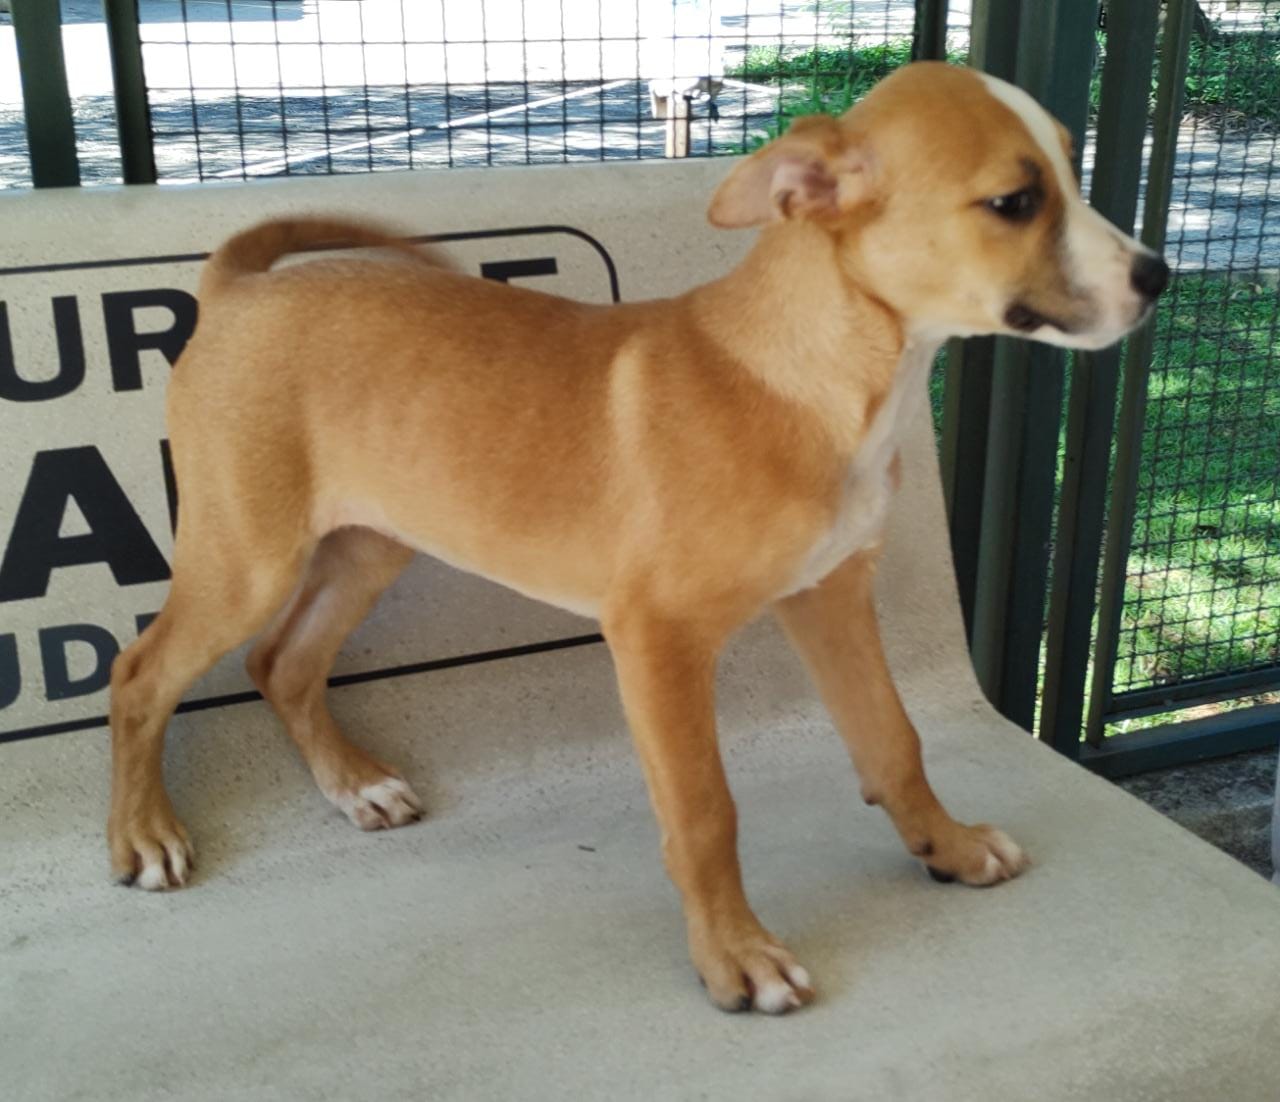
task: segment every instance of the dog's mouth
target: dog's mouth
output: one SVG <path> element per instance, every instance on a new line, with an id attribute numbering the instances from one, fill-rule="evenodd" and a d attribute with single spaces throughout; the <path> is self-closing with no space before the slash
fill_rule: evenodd
<path id="1" fill-rule="evenodd" d="M 1078 327 L 1071 322 L 1055 318 L 1036 310 L 1021 302 L 1014 302 L 1005 311 L 1004 322 L 1010 328 L 1018 332 L 1031 333 L 1043 327 L 1055 328 L 1066 335 L 1076 331 Z"/>
<path id="2" fill-rule="evenodd" d="M 1140 302 L 1135 311 L 1133 319 L 1130 326 L 1134 328 L 1146 322 L 1154 313 L 1156 309 L 1156 300 L 1152 300 L 1145 302 Z"/>

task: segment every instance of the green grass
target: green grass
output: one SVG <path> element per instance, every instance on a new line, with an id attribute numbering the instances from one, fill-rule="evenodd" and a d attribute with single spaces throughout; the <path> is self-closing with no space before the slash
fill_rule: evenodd
<path id="1" fill-rule="evenodd" d="M 1190 114 L 1228 129 L 1273 129 L 1280 123 L 1280 11 L 1276 11 L 1277 27 L 1268 34 L 1222 35 L 1210 40 L 1193 37 L 1190 48 L 1186 94 L 1186 110 Z"/>
<path id="2" fill-rule="evenodd" d="M 1276 10 L 1277 26 L 1266 33 L 1224 34 L 1208 40 L 1194 35 L 1190 41 L 1184 97 L 1184 112 L 1186 116 L 1224 131 L 1271 131 L 1280 126 L 1280 10 Z M 1101 30 L 1098 34 L 1098 59 L 1090 83 L 1090 117 L 1096 115 L 1100 100 L 1101 62 L 1106 50 L 1106 35 Z M 1159 57 L 1153 67 L 1149 97 L 1150 108 L 1154 109 L 1158 85 Z"/>
<path id="3" fill-rule="evenodd" d="M 1157 321 L 1156 362 L 1150 379 L 1137 504 L 1116 679 L 1118 688 L 1202 677 L 1219 671 L 1248 668 L 1280 660 L 1280 321 L 1276 287 L 1217 275 L 1184 275 L 1176 279 Z"/>
<path id="4" fill-rule="evenodd" d="M 746 152 L 784 133 L 796 118 L 817 113 L 838 114 L 846 110 L 883 77 L 910 60 L 911 40 L 903 37 L 864 47 L 828 47 L 762 46 L 749 48 L 741 63 L 726 70 L 728 76 L 757 84 L 777 84 L 782 89 L 777 116 L 763 131 L 749 137 L 743 148 Z M 1207 40 L 1196 36 L 1191 39 L 1184 106 L 1187 114 L 1225 130 L 1268 130 L 1280 127 L 1280 10 L 1274 32 L 1222 35 Z M 1095 66 L 1090 83 L 1090 113 L 1096 114 L 1100 97 L 1101 64 Z M 949 51 L 948 60 L 961 65 L 967 60 L 966 51 Z M 1106 34 L 1098 31 L 1098 58 L 1105 56 Z M 1151 100 L 1154 105 L 1158 59 L 1151 80 Z"/>
<path id="5" fill-rule="evenodd" d="M 860 48 L 761 46 L 749 48 L 741 64 L 726 69 L 726 75 L 745 81 L 761 84 L 778 84 L 782 89 L 777 117 L 764 131 L 750 137 L 744 147 L 748 151 L 784 133 L 796 118 L 817 113 L 839 114 L 846 110 L 883 77 L 910 61 L 911 43 L 910 38 L 899 38 Z M 959 52 L 950 57 L 954 62 L 963 62 L 966 54 Z"/>
<path id="6" fill-rule="evenodd" d="M 755 46 L 748 50 L 742 63 L 731 71 L 731 75 L 743 80 L 761 83 L 800 82 L 810 85 L 817 94 L 847 96 L 851 102 L 864 94 L 880 79 L 910 60 L 911 39 L 903 38 L 860 48 L 828 47 L 804 48 L 783 46 Z"/>
<path id="7" fill-rule="evenodd" d="M 1280 300 L 1276 286 L 1219 274 L 1184 274 L 1175 278 L 1157 316 L 1154 362 L 1149 382 L 1133 534 L 1115 675 L 1116 689 L 1138 688 L 1261 666 L 1280 660 Z M 1170 721 L 1168 714 L 1124 720 L 1111 730 L 1131 730 Z M 937 371 L 930 387 L 935 423 L 941 420 L 944 375 Z M 1199 710 L 1219 711 L 1255 703 L 1264 698 L 1248 697 Z M 1059 470 L 1065 448 L 1065 426 L 1059 442 Z"/>

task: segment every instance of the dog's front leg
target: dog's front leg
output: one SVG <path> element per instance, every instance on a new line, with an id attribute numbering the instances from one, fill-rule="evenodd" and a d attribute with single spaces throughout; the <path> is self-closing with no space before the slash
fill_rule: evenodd
<path id="1" fill-rule="evenodd" d="M 967 826 L 954 821 L 937 799 L 924 774 L 919 738 L 901 703 L 882 651 L 872 591 L 877 552 L 861 552 L 850 557 L 818 585 L 777 602 L 776 611 L 791 640 L 805 660 L 853 758 L 867 803 L 883 805 L 911 853 L 921 858 L 935 878 L 985 886 L 1014 876 L 1024 868 L 1027 860 L 1018 846 L 1002 832 L 986 825 Z"/>
<path id="2" fill-rule="evenodd" d="M 736 845 L 736 814 L 717 745 L 714 711 L 714 669 L 721 638 L 710 639 L 700 625 L 673 623 L 634 608 L 605 618 L 605 633 L 614 657 L 623 701 L 661 830 L 663 854 L 669 872 L 683 899 L 691 958 L 713 1001 L 723 1009 L 783 1013 L 812 999 L 809 977 L 786 949 L 760 924 L 748 905 L 743 889 Z"/>

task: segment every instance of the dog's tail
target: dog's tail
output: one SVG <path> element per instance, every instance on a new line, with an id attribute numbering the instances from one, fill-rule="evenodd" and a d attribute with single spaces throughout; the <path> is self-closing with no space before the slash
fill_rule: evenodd
<path id="1" fill-rule="evenodd" d="M 232 237 L 211 254 L 202 272 L 199 291 L 201 298 L 226 287 L 245 275 L 265 272 L 282 256 L 299 251 L 315 251 L 328 248 L 371 247 L 391 249 L 436 266 L 451 267 L 449 261 L 436 252 L 426 250 L 394 235 L 389 229 L 337 218 L 301 217 L 263 222 Z"/>

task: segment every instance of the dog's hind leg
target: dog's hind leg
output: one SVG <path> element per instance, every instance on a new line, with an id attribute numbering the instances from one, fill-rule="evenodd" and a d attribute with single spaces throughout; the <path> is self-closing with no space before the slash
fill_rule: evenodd
<path id="1" fill-rule="evenodd" d="M 417 797 L 396 771 L 348 741 L 337 727 L 325 701 L 327 677 L 341 644 L 414 555 L 410 549 L 367 528 L 351 527 L 331 531 L 317 547 L 294 594 L 246 660 L 248 671 L 265 698 L 272 704 L 307 763 L 323 795 L 365 831 L 398 826 L 419 819 L 422 809 Z"/>
<path id="2" fill-rule="evenodd" d="M 168 599 L 159 615 L 113 665 L 111 683 L 112 790 L 108 834 L 113 871 L 119 880 L 153 890 L 183 885 L 191 867 L 192 849 L 188 835 L 175 815 L 163 784 L 162 758 L 166 724 L 187 688 L 224 654 L 258 632 L 287 597 L 307 551 L 303 535 L 279 534 L 273 545 L 257 547 L 272 553 L 250 556 L 246 544 L 220 523 L 195 523 L 190 518 L 197 512 L 185 501 L 175 552 L 173 580 Z"/>

